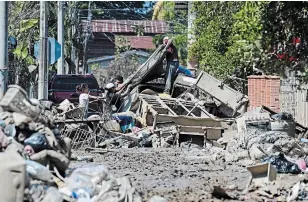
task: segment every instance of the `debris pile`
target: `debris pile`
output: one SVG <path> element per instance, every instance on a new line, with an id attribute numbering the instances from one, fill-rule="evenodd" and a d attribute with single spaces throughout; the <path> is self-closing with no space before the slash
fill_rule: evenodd
<path id="1" fill-rule="evenodd" d="M 250 160 L 248 169 L 252 174 L 253 183 L 249 183 L 246 192 L 234 190 L 229 193 L 218 194 L 220 198 L 245 200 L 268 199 L 279 197 L 289 201 L 290 197 L 296 199 L 304 198 L 305 186 L 302 182 L 295 192 L 303 192 L 294 198 L 287 187 L 279 187 L 275 186 L 277 173 L 301 174 L 306 172 L 306 163 L 307 150 L 305 146 L 307 141 L 306 136 L 307 128 L 297 123 L 290 114 L 282 113 L 276 113 L 264 106 L 248 112 L 247 111 L 249 101 L 247 97 L 231 88 L 202 71 L 196 79 L 179 75 L 174 84 L 172 96 L 165 96 L 162 92 L 163 88 L 160 84 L 148 82 L 148 79 L 143 80 L 142 74 L 131 78 L 128 82 L 130 87 L 134 86 L 130 92 L 122 101 L 122 106 L 118 113 L 113 115 L 114 119 L 110 123 L 113 127 L 105 127 L 105 132 L 136 143 L 129 146 L 145 147 L 150 146 L 155 148 L 166 147 L 179 147 L 188 143 L 198 145 L 204 148 L 212 148 L 213 158 L 223 158 L 227 161 L 237 162 Z M 132 118 L 127 122 L 123 126 L 123 122 L 119 121 L 121 116 L 128 116 Z M 255 183 L 261 175 L 266 177 L 261 180 L 262 184 Z M 277 190 L 263 191 L 269 186 L 273 186 Z M 152 71 L 150 67 L 144 77 L 148 77 Z M 97 145 L 107 147 L 106 141 Z M 215 190 L 220 193 L 223 188 Z"/>
<path id="2" fill-rule="evenodd" d="M 247 168 L 252 174 L 252 178 L 257 178 L 260 173 L 268 180 L 251 180 L 255 183 L 249 183 L 246 192 L 235 190 L 230 193 L 220 193 L 224 188 L 216 188 L 213 197 L 218 196 L 222 198 L 249 200 L 247 199 L 263 198 L 285 197 L 286 201 L 289 193 L 286 187 L 279 188 L 271 194 L 264 190 L 268 186 L 274 186 L 277 173 L 284 173 L 297 174 L 306 172 L 306 156 L 308 151 L 305 146 L 307 141 L 306 136 L 307 128 L 297 123 L 288 113 L 276 113 L 264 106 L 251 111 L 247 112 L 248 98 L 202 71 L 196 79 L 179 75 L 175 82 L 172 95 L 168 96 L 162 94 L 163 88 L 161 84 L 149 82 L 151 73 L 151 66 L 149 66 L 148 71 L 142 70 L 140 74 L 133 75 L 126 84 L 130 92 L 121 102 L 121 108 L 111 115 L 111 119 L 106 119 L 102 111 L 98 116 L 84 116 L 84 110 L 79 110 L 70 103 L 66 101 L 56 108 L 54 117 L 59 117 L 55 121 L 60 126 L 62 136 L 72 138 L 72 150 L 84 149 L 92 152 L 103 153 L 114 148 L 147 147 L 159 148 L 164 147 L 183 147 L 187 144 L 197 145 L 204 148 L 209 148 L 213 158 L 222 158 L 227 162 L 231 161 L 251 165 Z M 298 190 L 305 190 L 303 183 Z M 66 113 L 71 110 L 77 113 Z M 303 197 L 299 194 L 298 198 Z"/>
<path id="3" fill-rule="evenodd" d="M 42 201 L 47 202 L 52 201 L 56 202 L 69 201 L 120 201 L 127 199 L 130 201 L 141 201 L 140 197 L 126 177 L 116 178 L 109 173 L 107 169 L 102 165 L 92 165 L 75 169 L 71 174 L 67 173 L 71 158 L 71 154 L 72 140 L 68 137 L 61 135 L 61 129 L 57 127 L 54 114 L 58 113 L 51 102 L 47 101 L 39 101 L 35 99 L 29 100 L 24 90 L 16 85 L 11 85 L 3 98 L 0 102 L 1 109 L 0 116 L 0 173 L 2 180 L 2 185 L 0 191 L 1 201 L 31 201 L 35 202 Z M 67 110 L 63 107 L 63 112 Z"/>

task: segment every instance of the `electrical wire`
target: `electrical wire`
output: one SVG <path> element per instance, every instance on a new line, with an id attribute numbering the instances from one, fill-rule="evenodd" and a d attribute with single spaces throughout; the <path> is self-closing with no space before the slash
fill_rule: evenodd
<path id="1" fill-rule="evenodd" d="M 130 14 L 126 13 L 127 16 L 127 14 L 132 16 L 137 17 L 137 16 L 143 18 L 143 19 L 151 21 L 151 20 L 146 18 L 142 15 L 141 14 L 134 11 L 133 9 L 123 2 L 120 3 L 122 3 L 126 6 L 127 6 L 129 10 L 133 11 L 136 14 Z M 108 10 L 115 11 L 122 11 L 125 9 L 120 9 L 116 8 L 118 9 L 96 9 L 94 10 L 101 11 L 110 11 Z M 181 19 L 185 22 L 188 22 L 184 24 L 186 24 L 189 22 L 187 21 L 189 20 L 180 15 L 175 12 L 174 13 L 174 15 Z M 165 7 L 161 7 L 165 10 L 168 11 L 175 11 L 171 9 Z M 171 23 L 175 21 L 166 21 L 164 22 L 167 22 Z M 119 14 L 122 15 L 122 13 Z M 105 15 L 104 17 L 106 17 Z M 111 16 L 110 18 L 112 18 Z"/>

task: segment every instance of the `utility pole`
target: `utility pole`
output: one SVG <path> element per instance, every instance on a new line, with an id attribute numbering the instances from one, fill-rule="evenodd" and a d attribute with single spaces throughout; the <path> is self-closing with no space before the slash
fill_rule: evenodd
<path id="1" fill-rule="evenodd" d="M 72 38 L 75 36 L 76 28 L 76 26 L 75 25 L 77 20 L 76 19 L 76 2 L 70 2 L 71 6 L 70 7 L 69 13 L 70 19 L 74 19 L 70 27 L 68 35 Z M 71 42 L 71 61 L 74 63 L 75 69 L 71 69 L 72 72 L 75 72 L 75 74 L 79 74 L 77 73 L 79 72 L 75 63 L 76 53 L 76 49 L 73 42 L 72 44 Z"/>
<path id="2" fill-rule="evenodd" d="M 61 57 L 58 59 L 57 64 L 58 68 L 57 69 L 57 74 L 65 74 L 64 65 L 64 50 L 65 46 L 64 37 L 64 26 L 63 3 L 65 2 L 59 1 L 58 4 L 58 30 L 57 28 L 58 33 L 57 35 L 58 41 L 61 46 Z"/>
<path id="3" fill-rule="evenodd" d="M 47 23 L 48 19 L 47 11 L 48 13 L 47 6 L 48 1 L 40 1 L 40 49 L 39 68 L 38 89 L 38 99 L 47 99 L 48 97 L 48 91 L 47 93 L 48 87 L 48 66 L 47 59 L 48 39 L 48 25 Z"/>
<path id="4" fill-rule="evenodd" d="M 84 44 L 84 49 L 83 53 L 84 51 L 83 58 L 83 72 L 84 74 L 87 73 L 87 51 L 88 41 L 90 37 L 91 22 L 92 18 L 91 5 L 91 1 L 89 1 L 88 8 L 87 24 L 86 33 Z"/>
<path id="5" fill-rule="evenodd" d="M 81 41 L 81 32 L 78 26 L 79 23 L 80 25 L 80 11 L 76 11 L 77 19 L 77 27 L 75 23 L 74 28 L 77 33 L 77 42 L 80 43 Z M 75 52 L 77 53 L 76 56 L 75 60 L 76 70 L 76 74 L 79 74 L 80 72 L 80 66 L 79 68 L 80 60 L 80 55 L 81 51 L 79 50 Z"/>
<path id="6" fill-rule="evenodd" d="M 8 74 L 8 26 L 8 2 L 4 1 L 0 1 L 0 39 L 3 43 L 0 43 L 0 99 L 2 99 L 5 93 L 7 88 Z"/>

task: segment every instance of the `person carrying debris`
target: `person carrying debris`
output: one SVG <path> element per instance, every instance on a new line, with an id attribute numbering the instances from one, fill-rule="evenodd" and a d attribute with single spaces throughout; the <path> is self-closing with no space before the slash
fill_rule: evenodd
<path id="1" fill-rule="evenodd" d="M 120 108 L 122 104 L 122 98 L 126 96 L 130 91 L 131 90 L 130 87 L 132 86 L 128 85 L 125 91 L 122 94 L 123 86 L 121 88 L 118 92 L 116 86 L 114 83 L 108 83 L 105 87 L 106 92 L 105 96 L 107 105 L 112 107 L 112 111 L 114 112 L 120 109 Z"/>
<path id="2" fill-rule="evenodd" d="M 76 90 L 79 94 L 79 105 L 82 107 L 86 107 L 88 103 L 90 98 L 95 99 L 102 99 L 102 97 L 95 96 L 89 95 L 89 89 L 87 84 L 85 83 L 83 83 L 79 85 L 76 88 Z"/>
<path id="3" fill-rule="evenodd" d="M 112 111 L 115 111 L 120 108 L 121 103 L 120 102 L 120 94 L 115 92 L 117 92 L 117 90 L 116 85 L 113 83 L 109 83 L 105 86 L 106 94 L 106 101 L 107 105 L 111 106 L 112 107 Z"/>
<path id="4" fill-rule="evenodd" d="M 167 64 L 167 66 L 165 76 L 165 83 L 166 81 L 165 87 L 164 94 L 170 94 L 170 91 L 172 87 L 179 65 L 178 54 L 177 49 L 172 42 L 167 50 L 166 58 Z M 169 38 L 170 37 L 164 37 L 163 42 L 166 46 L 168 44 Z"/>

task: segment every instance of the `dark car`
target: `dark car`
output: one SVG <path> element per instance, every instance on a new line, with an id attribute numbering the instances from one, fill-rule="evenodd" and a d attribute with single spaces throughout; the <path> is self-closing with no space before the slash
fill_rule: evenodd
<path id="1" fill-rule="evenodd" d="M 84 83 L 88 84 L 90 95 L 96 96 L 100 96 L 102 92 L 95 77 L 93 75 L 89 74 L 83 75 L 78 75 L 68 74 L 66 75 L 54 75 L 51 79 L 49 83 L 49 92 L 48 99 L 53 102 L 57 104 L 60 103 L 66 99 L 73 103 L 79 103 L 79 94 L 76 93 L 76 86 L 81 84 Z"/>

